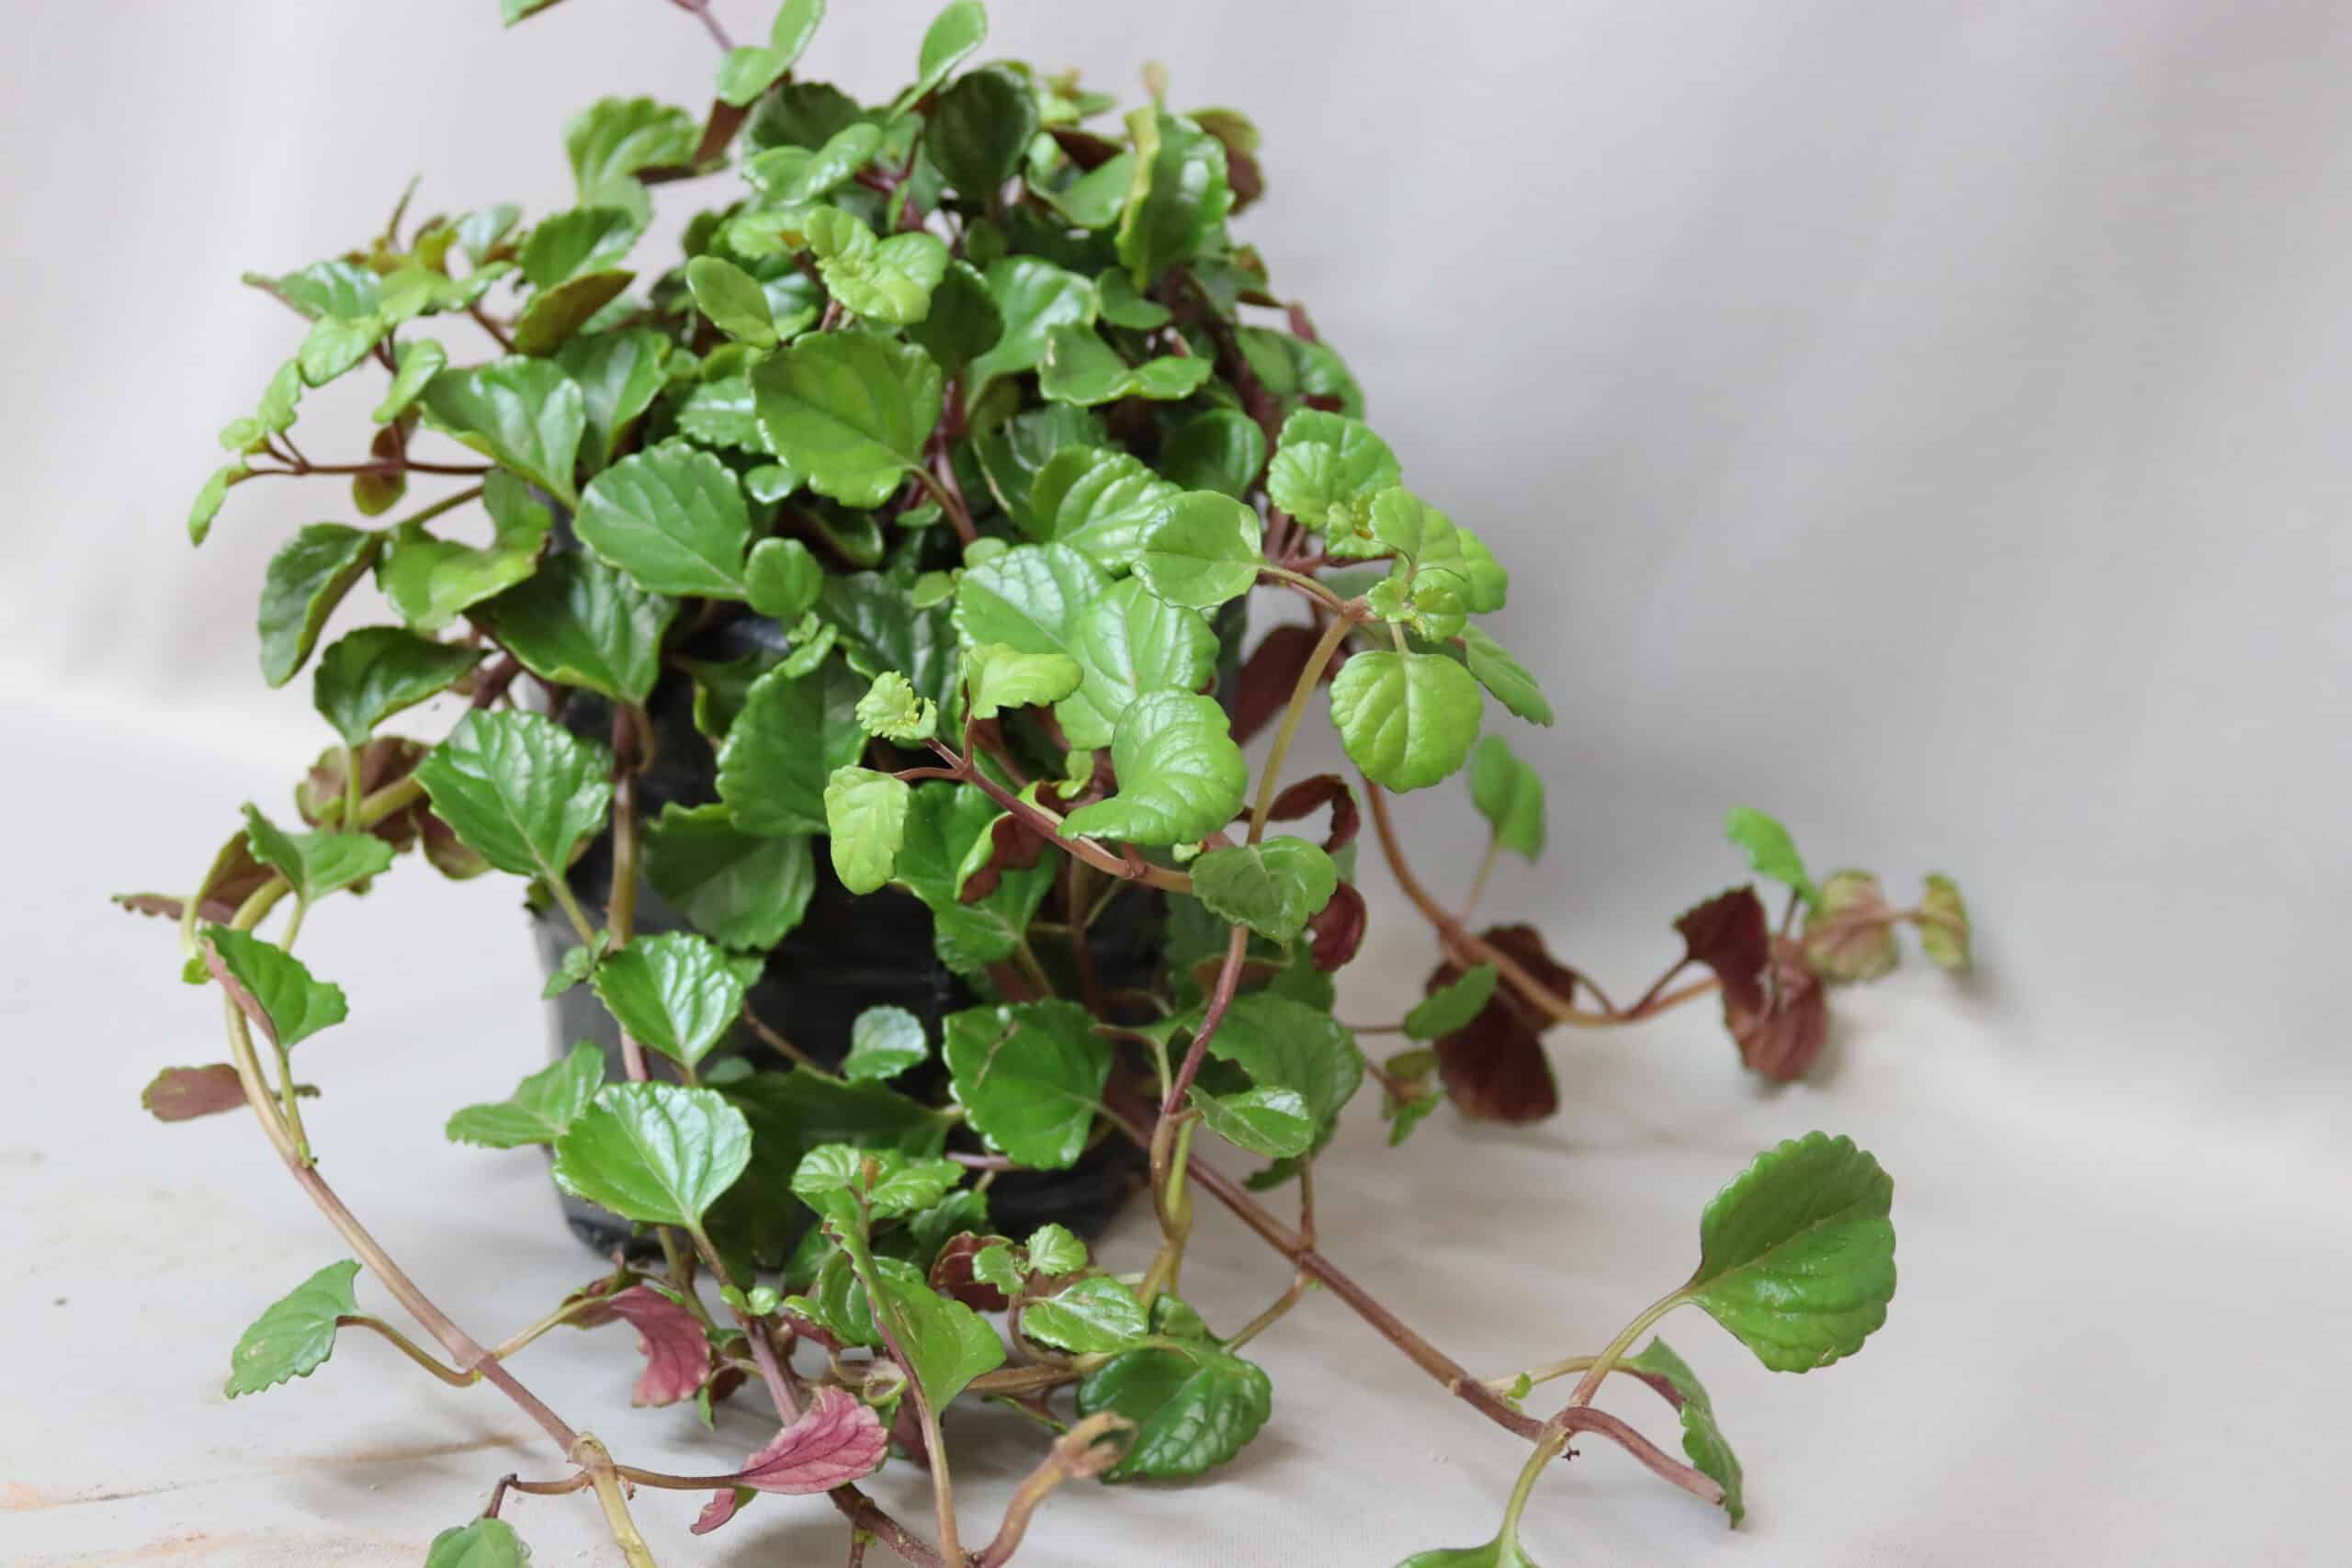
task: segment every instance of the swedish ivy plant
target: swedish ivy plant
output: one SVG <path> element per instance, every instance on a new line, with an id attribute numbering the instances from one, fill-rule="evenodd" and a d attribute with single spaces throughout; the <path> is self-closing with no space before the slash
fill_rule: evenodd
<path id="1" fill-rule="evenodd" d="M 249 277 L 309 324 L 224 446 L 189 518 L 200 544 L 232 489 L 285 477 L 345 484 L 342 517 L 301 528 L 269 562 L 257 615 L 262 676 L 280 687 L 304 673 L 333 739 L 278 809 L 248 806 L 191 892 L 123 900 L 175 920 L 188 979 L 224 993 L 228 1060 L 162 1071 L 145 1095 L 159 1120 L 248 1111 L 348 1249 L 264 1310 L 230 1355 L 229 1393 L 256 1393 L 322 1368 L 344 1332 L 379 1334 L 447 1384 L 492 1383 L 550 1439 L 543 1475 L 506 1479 L 430 1549 L 434 1568 L 523 1562 L 505 1496 L 591 1491 L 628 1562 L 657 1560 L 629 1514 L 634 1488 L 703 1492 L 702 1533 L 767 1495 L 824 1498 L 843 1518 L 852 1564 L 874 1540 L 925 1568 L 1003 1563 L 1061 1483 L 1190 1479 L 1230 1461 L 1273 1417 L 1273 1380 L 1254 1342 L 1319 1286 L 1526 1451 L 1496 1537 L 1412 1563 L 1516 1564 L 1530 1491 L 1579 1435 L 1609 1440 L 1737 1523 L 1745 1482 L 1709 1394 L 1651 1325 L 1693 1305 L 1781 1371 L 1821 1368 L 1860 1348 L 1894 1292 L 1890 1178 L 1851 1142 L 1815 1133 L 1762 1154 L 1702 1207 L 1691 1271 L 1592 1353 L 1483 1378 L 1427 1340 L 1331 1259 L 1315 1224 L 1316 1158 L 1369 1079 L 1394 1145 L 1447 1100 L 1467 1118 L 1525 1122 L 1556 1108 L 1546 1031 L 1629 1024 L 1712 994 L 1748 1069 L 1792 1078 L 1820 1051 L 1829 984 L 1884 974 L 1907 923 L 1936 964 L 1967 964 L 1967 910 L 1943 877 L 1905 908 L 1861 871 L 1815 878 L 1777 821 L 1737 809 L 1728 836 L 1788 898 L 1778 922 L 1746 885 L 1681 915 L 1679 961 L 1622 1007 L 1521 923 L 1474 929 L 1470 913 L 1499 857 L 1544 852 L 1544 782 L 1508 733 L 1554 717 L 1538 682 L 1486 626 L 1510 580 L 1486 542 L 1412 489 L 1345 364 L 1228 227 L 1266 188 L 1252 122 L 1228 108 L 1175 109 L 1156 70 L 1138 107 L 1015 62 L 979 63 L 981 6 L 952 0 L 921 39 L 909 84 L 873 103 L 800 73 L 823 0 L 786 0 L 765 39 L 737 48 L 703 6 L 684 0 L 725 48 L 707 110 L 608 97 L 564 130 L 577 203 L 529 221 L 511 204 L 413 221 L 404 197 L 380 235 L 293 272 Z M 453 1107 L 446 1135 L 490 1149 L 545 1148 L 560 1189 L 636 1235 L 605 1272 L 494 1344 L 458 1325 L 343 1206 L 302 1120 L 348 999 L 293 952 L 312 907 L 365 889 L 413 851 L 447 877 L 514 884 L 566 935 L 548 991 L 596 998 L 616 1048 L 583 1040 L 496 1099 Z M 522 1351 L 548 1331 L 634 1329 L 631 1400 L 699 1413 L 754 1384 L 776 1414 L 771 1440 L 684 1476 L 631 1465 L 520 1381 Z M 922 911 L 950 999 L 870 1006 L 821 1036 L 753 1002 L 817 909 Z M 1334 978 L 1364 938 L 1357 836 L 1363 819 L 1438 948 L 1425 998 L 1396 1023 L 1351 1029 L 1334 1019 Z M 1002 1224 L 1007 1192 L 1124 1148 L 1148 1187 L 1160 1240 L 1148 1257 L 1099 1258 L 1073 1224 Z M 986 1539 L 957 1510 L 945 1427 L 978 1400 L 1007 1402 L 1042 1428 L 1035 1471 Z M 1204 1195 L 1268 1243 L 1287 1278 L 1256 1317 L 1214 1325 L 1182 1295 L 1186 1245 Z M 1388 797 L 1443 784 L 1464 791 L 1490 830 L 1461 905 L 1443 904 L 1409 865 Z M 296 429 L 311 391 L 374 376 L 367 453 L 314 461 Z M 1681 1459 L 1591 1401 L 1611 1373 L 1649 1385 L 1679 1425 Z M 659 190 L 707 192 L 673 262 L 639 259 Z M 894 1517 L 860 1483 L 892 1461 L 928 1469 L 932 1518 Z M 1332 722 L 1355 776 L 1284 774 L 1303 724 Z M 381 594 L 377 624 L 336 627 L 363 578 Z M 401 733 L 441 697 L 459 714 L 422 740 Z M 1537 1415 L 1537 1388 L 1571 1376 L 1565 1404 Z M 1294 1194 L 1295 1223 L 1253 1193 Z"/>

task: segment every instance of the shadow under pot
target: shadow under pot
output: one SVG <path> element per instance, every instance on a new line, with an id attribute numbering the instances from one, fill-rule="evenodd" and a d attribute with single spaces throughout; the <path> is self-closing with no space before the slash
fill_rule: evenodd
<path id="1" fill-rule="evenodd" d="M 947 1076 L 936 1052 L 945 1016 L 983 1000 L 934 951 L 932 911 L 896 886 L 855 897 L 840 885 L 821 841 L 813 846 L 815 886 L 803 919 L 769 953 L 746 998 L 750 1012 L 816 1062 L 833 1067 L 848 1054 L 854 1021 L 869 1008 L 892 1005 L 916 1015 L 935 1049 L 930 1060 L 890 1081 L 890 1087 L 930 1107 L 947 1103 Z M 1124 1139 L 1103 1139 L 1064 1171 L 1003 1171 L 987 1190 L 993 1229 L 1017 1236 L 1053 1222 L 1091 1238 L 1144 1182 L 1146 1157 Z M 694 683 L 675 671 L 665 672 L 646 705 L 659 744 L 656 760 L 637 780 L 639 820 L 649 824 L 670 804 L 690 807 L 718 800 L 715 748 L 694 726 Z M 740 1021 L 702 1066 L 763 1130 L 763 1111 L 804 1123 L 775 1131 L 805 1143 L 854 1140 L 856 1110 L 801 1073 L 798 1098 L 761 1094 L 778 1079 L 726 1082 L 731 1055 L 757 1073 L 783 1073 L 795 1065 Z M 1136 886 L 1117 895 L 1089 927 L 1098 982 L 1105 991 L 1148 987 L 1159 963 L 1166 907 L 1162 893 Z M 588 986 L 580 985 L 549 1000 L 552 1054 L 559 1059 L 582 1040 L 604 1051 L 608 1082 L 626 1078 L 618 1024 Z M 805 1230 L 809 1216 L 780 1180 L 721 1200 L 763 1243 L 755 1248 L 769 1264 Z M 579 1238 L 601 1254 L 649 1255 L 654 1244 L 621 1218 L 570 1194 L 560 1194 L 566 1220 Z M 696 633 L 691 656 L 722 662 L 781 650 L 776 627 L 748 616 Z M 611 888 L 612 841 L 609 830 L 594 840 L 568 874 L 571 889 L 591 919 L 601 923 Z M 611 708 L 593 694 L 574 692 L 555 716 L 573 732 L 603 741 L 610 735 Z M 566 918 L 551 908 L 533 915 L 540 958 L 551 976 L 578 942 Z M 693 929 L 641 876 L 634 923 L 639 935 Z M 977 1134 L 958 1123 L 947 1134 L 949 1149 L 984 1152 Z M 648 1067 L 658 1077 L 675 1078 L 671 1063 L 650 1055 Z"/>

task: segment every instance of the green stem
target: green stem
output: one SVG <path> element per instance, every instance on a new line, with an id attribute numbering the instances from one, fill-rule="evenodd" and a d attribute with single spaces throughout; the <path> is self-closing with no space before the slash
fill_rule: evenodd
<path id="1" fill-rule="evenodd" d="M 1343 610 L 1344 601 L 1329 588 L 1306 574 L 1264 562 L 1259 569 L 1261 575 L 1272 578 L 1299 589 L 1338 613 Z"/>
<path id="2" fill-rule="evenodd" d="M 566 879 L 560 873 L 540 879 L 565 915 L 581 942 L 593 948 L 597 939 L 597 933 L 567 885 Z"/>
<path id="3" fill-rule="evenodd" d="M 401 520 L 401 526 L 421 525 L 482 496 L 484 492 L 484 486 L 474 485 L 434 502 L 407 518 Z"/>
<path id="4" fill-rule="evenodd" d="M 1589 1404 L 1610 1370 L 1631 1347 L 1638 1336 L 1668 1312 L 1683 1303 L 1687 1298 L 1684 1288 L 1678 1288 L 1646 1308 L 1621 1331 L 1615 1338 L 1592 1360 L 1567 1402 L 1571 1407 Z"/>
<path id="5" fill-rule="evenodd" d="M 1484 856 L 1456 919 L 1466 922 L 1479 902 L 1498 861 L 1501 846 L 1499 837 L 1490 836 Z"/>
<path id="6" fill-rule="evenodd" d="M 1358 619 L 1352 607 L 1342 607 L 1307 658 L 1272 740 L 1261 773 L 1258 797 L 1253 809 L 1248 842 L 1260 842 L 1276 794 L 1282 766 L 1326 665 Z"/>
<path id="7" fill-rule="evenodd" d="M 306 1164 L 311 1163 L 313 1157 L 310 1149 L 300 1114 L 289 1048 L 279 1044 L 276 1049 L 279 1069 L 279 1089 L 283 1111 L 300 1158 Z"/>
<path id="8" fill-rule="evenodd" d="M 343 749 L 345 773 L 343 822 L 352 823 L 359 820 L 362 805 L 361 782 L 357 749 L 346 739 Z"/>
<path id="9" fill-rule="evenodd" d="M 1497 1541 L 1517 1551 L 1519 1547 L 1518 1533 L 1521 1516 L 1539 1476 L 1567 1445 L 1567 1434 L 1563 1431 L 1549 1433 L 1538 1441 L 1518 1477 L 1508 1501 Z"/>

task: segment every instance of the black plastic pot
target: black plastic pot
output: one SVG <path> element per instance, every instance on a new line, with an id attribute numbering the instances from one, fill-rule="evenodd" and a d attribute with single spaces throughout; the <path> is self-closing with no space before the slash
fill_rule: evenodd
<path id="1" fill-rule="evenodd" d="M 868 1007 L 895 1004 L 918 1015 L 935 1042 L 944 1016 L 979 999 L 933 953 L 931 913 L 917 898 L 895 887 L 855 897 L 840 885 L 821 850 L 817 855 L 818 886 L 803 920 L 771 953 L 750 996 L 751 1010 L 814 1058 L 831 1066 L 848 1052 L 853 1021 Z M 1088 1235 L 1096 1235 L 1142 1181 L 1144 1157 L 1124 1141 L 1106 1139 L 1065 1172 L 1004 1172 L 988 1192 L 996 1228 L 1017 1235 L 1052 1221 Z M 692 682 L 675 673 L 664 676 L 647 705 L 660 741 L 656 762 L 638 779 L 639 820 L 650 820 L 672 802 L 691 806 L 717 799 L 713 749 L 694 728 Z M 1106 989 L 1145 986 L 1156 964 L 1165 909 L 1162 895 L 1138 887 L 1117 899 L 1091 929 L 1099 976 Z M 584 985 L 550 1001 L 551 1045 L 558 1057 L 584 1039 L 604 1049 L 610 1080 L 624 1076 L 618 1024 Z M 773 625 L 750 616 L 698 633 L 692 656 L 722 660 L 741 658 L 775 645 Z M 608 832 L 594 841 L 570 871 L 569 883 L 583 908 L 599 919 L 610 891 L 612 844 Z M 566 1219 L 578 1236 L 601 1254 L 632 1245 L 628 1223 L 566 1193 L 561 1198 Z M 574 732 L 602 739 L 609 736 L 610 708 L 590 694 L 572 694 L 557 717 Z M 540 956 L 552 974 L 577 939 L 561 913 L 549 909 L 534 917 Z M 688 923 L 640 881 L 635 924 L 641 933 L 686 929 Z M 741 1024 L 717 1053 L 738 1052 L 758 1068 L 780 1070 L 791 1065 Z M 935 1059 L 897 1085 L 933 1102 L 944 1096 L 944 1074 Z M 952 1146 L 979 1150 L 975 1135 L 959 1128 Z"/>

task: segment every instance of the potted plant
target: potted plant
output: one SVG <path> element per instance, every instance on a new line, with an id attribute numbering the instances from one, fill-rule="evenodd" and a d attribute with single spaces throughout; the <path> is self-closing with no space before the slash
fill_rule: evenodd
<path id="1" fill-rule="evenodd" d="M 1618 1442 L 1737 1522 L 1742 1478 L 1703 1390 L 1663 1342 L 1639 1337 L 1668 1309 L 1696 1303 L 1771 1366 L 1803 1371 L 1849 1355 L 1882 1321 L 1894 1287 L 1891 1184 L 1876 1162 L 1818 1134 L 1779 1145 L 1706 1206 L 1690 1277 L 1591 1355 L 1482 1380 L 1391 1314 L 1322 1250 L 1313 1220 L 1314 1158 L 1368 1079 L 1400 1143 L 1449 1099 L 1467 1116 L 1526 1121 L 1555 1106 L 1540 1036 L 1555 1024 L 1620 1025 L 1718 995 L 1745 1063 L 1772 1077 L 1801 1074 L 1820 1048 L 1826 980 L 1864 979 L 1894 962 L 1894 926 L 1913 923 L 1931 957 L 1965 964 L 1966 914 L 1941 878 L 1899 909 L 1858 872 L 1816 882 L 1770 818 L 1734 812 L 1732 838 L 1790 891 L 1771 920 L 1752 886 L 1704 900 L 1679 919 L 1682 961 L 1623 1007 L 1553 957 L 1532 929 L 1471 928 L 1418 878 L 1386 797 L 1464 778 L 1497 855 L 1536 857 L 1544 840 L 1542 777 L 1498 731 L 1550 705 L 1479 617 L 1501 608 L 1509 577 L 1480 537 L 1406 486 L 1396 451 L 1364 420 L 1361 392 L 1229 223 L 1264 186 L 1252 124 L 1230 110 L 1177 112 L 1148 73 L 1151 101 L 1113 118 L 1114 101 L 1012 63 L 971 65 L 986 19 L 975 0 L 952 0 L 922 37 L 912 84 L 879 105 L 795 73 L 822 0 L 786 0 L 765 43 L 726 49 L 706 115 L 644 98 L 601 100 L 571 122 L 577 206 L 526 224 L 514 207 L 412 220 L 404 197 L 382 234 L 304 268 L 253 280 L 311 323 L 252 413 L 222 434 L 227 461 L 190 517 L 200 543 L 231 489 L 266 477 L 349 482 L 350 507 L 376 522 L 304 528 L 271 561 L 260 597 L 265 677 L 282 686 L 310 668 L 313 701 L 337 738 L 294 785 L 294 823 L 250 805 L 192 894 L 124 900 L 174 918 L 190 979 L 217 982 L 230 1003 L 227 1061 L 164 1070 L 146 1102 L 166 1121 L 247 1110 L 352 1252 L 266 1310 L 233 1351 L 229 1393 L 310 1375 L 351 1328 L 392 1341 L 456 1384 L 487 1381 L 548 1433 L 562 1461 L 543 1479 L 509 1479 L 432 1547 L 435 1564 L 512 1563 L 505 1494 L 594 1491 L 632 1562 L 654 1560 L 628 1517 L 631 1486 L 710 1494 L 696 1527 L 713 1529 L 762 1492 L 826 1495 L 848 1524 L 917 1564 L 999 1564 L 1057 1484 L 1195 1475 L 1227 1461 L 1270 1411 L 1270 1377 L 1243 1352 L 1311 1282 L 1528 1447 L 1521 1483 L 1492 1542 L 1414 1562 L 1520 1562 L 1518 1514 L 1534 1480 L 1577 1433 Z M 497 1148 L 545 1147 L 575 1223 L 611 1254 L 611 1268 L 518 1335 L 486 1345 L 386 1256 L 332 1191 L 302 1121 L 296 1046 L 345 1018 L 344 996 L 292 952 L 311 906 L 360 890 L 411 851 L 451 878 L 525 878 L 546 948 L 560 1051 L 504 1099 L 455 1110 L 448 1137 Z M 757 1382 L 779 1414 L 774 1440 L 695 1477 L 626 1464 L 542 1402 L 508 1363 L 557 1325 L 628 1322 L 645 1355 L 639 1403 L 713 1403 Z M 1351 1031 L 1331 1015 L 1369 913 L 1352 880 L 1363 818 L 1406 894 L 1434 928 L 1427 999 L 1383 1031 Z M 958 1518 L 941 1423 L 959 1399 L 1010 1401 L 1057 1434 L 992 1535 Z M 1181 1297 L 1197 1198 L 1230 1210 L 1287 1261 L 1288 1282 L 1254 1320 L 1213 1327 Z M 372 368 L 386 378 L 364 457 L 316 461 L 295 433 L 305 391 Z M 1678 1414 L 1687 1463 L 1592 1406 L 1611 1371 L 1640 1378 Z M 631 265 L 655 189 L 710 179 L 676 265 Z M 1133 1185 L 1148 1189 L 1160 1242 L 1149 1258 L 1098 1260 L 1085 1241 Z M 928 1527 L 885 1513 L 858 1485 L 894 1450 L 926 1467 L 936 1498 Z M 1285 773 L 1306 721 L 1334 723 L 1356 778 Z M 430 743 L 386 727 L 447 695 L 460 716 Z M 379 624 L 328 628 L 371 573 L 390 612 Z M 360 1310 L 362 1267 L 434 1344 Z M 1254 594 L 1298 612 L 1253 634 L 1239 606 Z M 1578 1375 L 1555 1413 L 1528 1409 L 1535 1386 Z M 1396 1034 L 1403 1048 L 1369 1058 L 1358 1034 Z M 1262 1163 L 1245 1181 L 1220 1168 L 1237 1151 Z M 1254 1192 L 1295 1195 L 1295 1225 Z"/>

